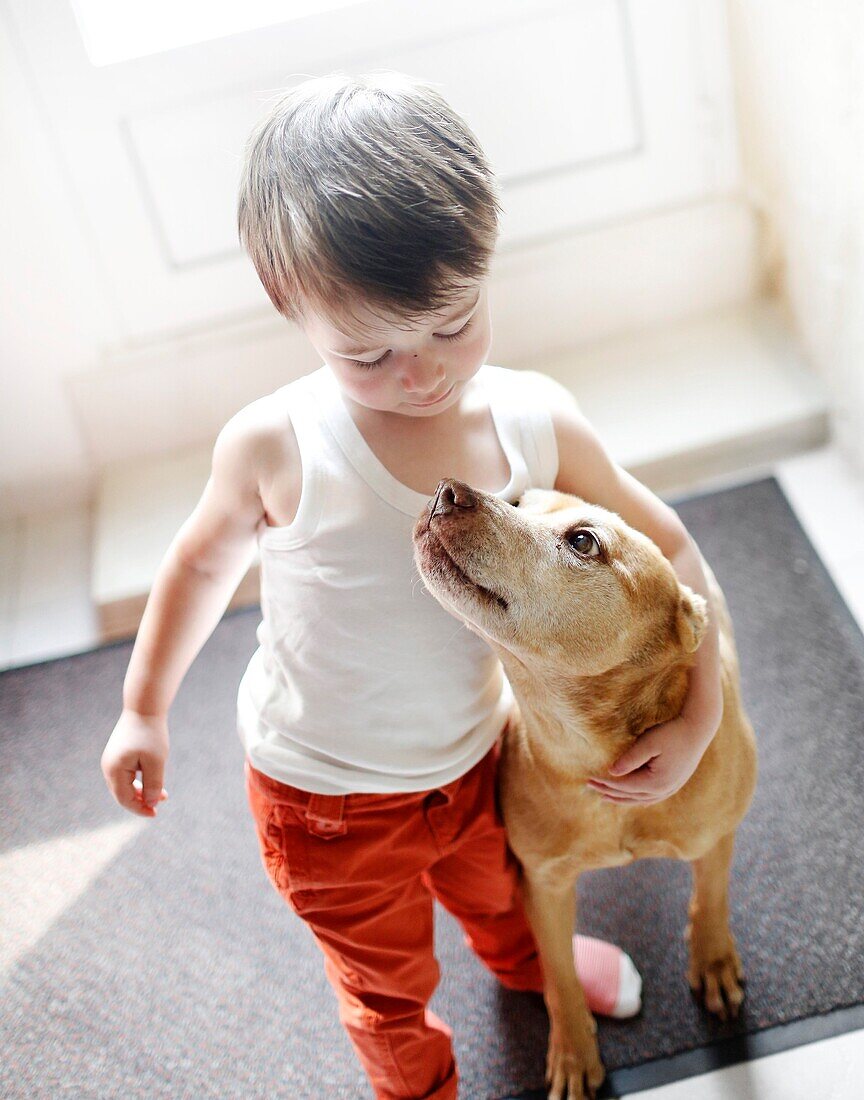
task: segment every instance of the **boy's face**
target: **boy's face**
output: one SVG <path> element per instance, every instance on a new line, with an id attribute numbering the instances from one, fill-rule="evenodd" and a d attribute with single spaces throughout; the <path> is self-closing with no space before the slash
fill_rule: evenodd
<path id="1" fill-rule="evenodd" d="M 311 308 L 306 308 L 299 326 L 334 374 L 343 391 L 354 401 L 367 408 L 414 418 L 429 419 L 456 405 L 466 385 L 484 363 L 491 343 L 491 326 L 485 280 L 480 280 L 463 292 L 453 306 L 410 323 L 393 319 L 388 324 L 360 307 L 355 311 L 363 325 L 361 330 L 349 336 Z"/>

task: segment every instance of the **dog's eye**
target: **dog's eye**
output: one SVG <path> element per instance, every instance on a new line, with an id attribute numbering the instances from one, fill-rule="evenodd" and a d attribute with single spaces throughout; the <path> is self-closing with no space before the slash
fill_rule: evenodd
<path id="1" fill-rule="evenodd" d="M 567 541 L 572 548 L 578 553 L 583 556 L 590 557 L 597 557 L 601 553 L 599 544 L 596 538 L 590 531 L 584 529 L 580 529 L 568 533 L 567 537 Z"/>

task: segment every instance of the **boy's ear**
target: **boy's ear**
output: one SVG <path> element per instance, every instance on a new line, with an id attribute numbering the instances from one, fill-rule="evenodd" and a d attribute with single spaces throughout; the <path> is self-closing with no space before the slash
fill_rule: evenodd
<path id="1" fill-rule="evenodd" d="M 679 639 L 686 653 L 692 653 L 698 648 L 707 630 L 708 622 L 707 600 L 699 594 L 694 592 L 686 585 L 680 585 L 680 598 L 677 611 L 676 623 Z"/>

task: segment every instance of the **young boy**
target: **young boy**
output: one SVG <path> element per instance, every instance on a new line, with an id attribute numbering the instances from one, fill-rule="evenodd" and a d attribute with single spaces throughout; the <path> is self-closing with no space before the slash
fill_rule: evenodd
<path id="1" fill-rule="evenodd" d="M 457 1077 L 447 1026 L 425 1007 L 439 978 L 432 937 L 433 894 L 462 922 L 470 946 L 508 988 L 543 991 L 539 957 L 520 903 L 518 872 L 495 803 L 496 748 L 513 706 L 512 693 L 492 650 L 425 592 L 414 567 L 410 529 L 442 477 L 454 476 L 512 503 L 531 485 L 570 491 L 613 510 L 655 540 L 686 584 L 709 599 L 695 545 L 673 510 L 613 463 L 568 392 L 542 374 L 487 366 L 491 334 L 486 278 L 501 209 L 494 178 L 474 135 L 433 88 L 393 72 L 355 78 L 337 74 L 300 83 L 277 101 L 250 137 L 241 178 L 239 234 L 277 311 L 300 326 L 324 365 L 239 411 L 220 432 L 203 497 L 171 544 L 153 585 L 124 682 L 123 711 L 103 753 L 102 769 L 116 801 L 134 813 L 155 816 L 168 754 L 167 712 L 184 674 L 221 616 L 259 541 L 262 580 L 259 643 L 239 686 L 238 729 L 246 754 L 246 785 L 265 867 L 277 890 L 312 929 L 337 996 L 341 1018 L 379 1098 L 455 1097 Z M 647 731 L 612 771 L 589 784 L 613 802 L 657 802 L 686 783 L 720 722 L 720 693 L 716 619 L 709 601 L 712 627 L 702 644 L 684 709 L 678 719 Z M 577 963 L 593 1010 L 623 1016 L 639 1010 L 639 978 L 628 957 L 611 945 L 575 937 Z"/>

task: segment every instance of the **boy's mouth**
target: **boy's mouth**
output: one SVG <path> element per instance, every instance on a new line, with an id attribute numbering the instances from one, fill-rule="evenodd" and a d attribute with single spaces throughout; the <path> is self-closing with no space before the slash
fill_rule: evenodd
<path id="1" fill-rule="evenodd" d="M 449 396 L 455 386 L 454 382 L 446 391 L 437 398 L 432 400 L 432 401 L 420 403 L 408 402 L 414 407 L 427 407 L 439 403 Z"/>

